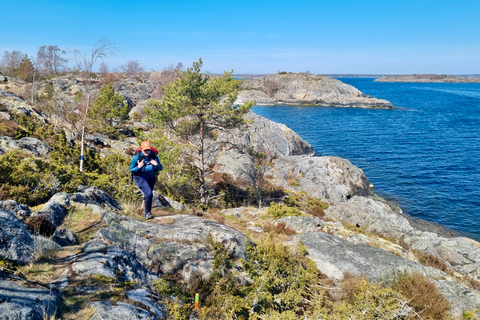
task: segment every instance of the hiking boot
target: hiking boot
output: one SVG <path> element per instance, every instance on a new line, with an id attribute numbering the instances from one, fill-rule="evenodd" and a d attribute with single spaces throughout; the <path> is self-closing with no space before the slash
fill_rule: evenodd
<path id="1" fill-rule="evenodd" d="M 149 212 L 145 214 L 145 218 L 146 220 L 150 219 L 154 218 L 153 217 L 150 212 Z"/>

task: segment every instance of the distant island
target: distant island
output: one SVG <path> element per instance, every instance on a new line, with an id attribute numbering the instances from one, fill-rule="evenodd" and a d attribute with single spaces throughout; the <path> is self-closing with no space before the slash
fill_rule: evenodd
<path id="1" fill-rule="evenodd" d="M 409 82 L 432 83 L 480 83 L 480 76 L 468 76 L 448 75 L 426 74 L 414 74 L 412 75 L 399 75 L 385 76 L 378 78 L 373 81 L 378 82 Z"/>
<path id="2" fill-rule="evenodd" d="M 282 73 L 268 75 L 261 77 L 253 77 L 245 80 L 241 86 L 235 104 L 241 104 L 247 101 L 255 101 L 257 105 L 292 105 L 356 108 L 391 109 L 396 108 L 387 100 L 374 98 L 364 94 L 356 88 L 339 80 L 325 76 L 306 73 L 294 73 L 280 72 Z"/>

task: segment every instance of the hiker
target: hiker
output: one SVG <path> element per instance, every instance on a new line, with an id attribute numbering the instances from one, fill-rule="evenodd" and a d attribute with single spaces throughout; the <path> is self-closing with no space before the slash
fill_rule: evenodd
<path id="1" fill-rule="evenodd" d="M 153 196 L 153 189 L 156 182 L 156 178 L 157 172 L 162 170 L 162 165 L 158 157 L 155 152 L 153 152 L 149 142 L 147 141 L 143 141 L 132 160 L 130 170 L 133 173 L 136 186 L 140 188 L 144 194 L 145 208 L 144 215 L 145 219 L 149 219 L 153 218 L 151 211 Z"/>

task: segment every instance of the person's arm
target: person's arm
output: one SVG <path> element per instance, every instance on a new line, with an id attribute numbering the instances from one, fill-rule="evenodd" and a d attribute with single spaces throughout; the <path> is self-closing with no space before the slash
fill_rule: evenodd
<path id="1" fill-rule="evenodd" d="M 137 154 L 133 157 L 130 167 L 130 172 L 136 172 L 141 169 L 138 166 L 138 156 Z"/>
<path id="2" fill-rule="evenodd" d="M 156 161 L 157 163 L 156 168 L 159 172 L 160 171 L 164 168 L 163 167 L 158 157 L 158 155 L 155 155 Z"/>

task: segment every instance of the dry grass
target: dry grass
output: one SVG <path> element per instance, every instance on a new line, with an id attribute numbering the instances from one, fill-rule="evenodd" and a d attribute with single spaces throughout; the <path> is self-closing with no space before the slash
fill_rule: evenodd
<path id="1" fill-rule="evenodd" d="M 438 257 L 431 254 L 425 254 L 417 250 L 412 250 L 412 252 L 415 257 L 418 261 L 420 263 L 425 265 L 430 266 L 438 270 L 440 270 L 451 276 L 454 276 L 455 274 L 454 270 L 453 270 L 445 263 L 438 258 Z"/>
<path id="2" fill-rule="evenodd" d="M 106 226 L 102 221 L 100 215 L 94 214 L 92 209 L 89 208 L 82 205 L 73 205 L 70 209 L 68 214 L 63 222 L 61 227 L 68 229 L 74 232 L 78 239 L 79 243 L 84 243 L 89 241 L 91 237 L 95 232 L 101 228 Z"/>
<path id="3" fill-rule="evenodd" d="M 17 273 L 22 275 L 29 281 L 41 283 L 49 283 L 56 279 L 58 279 L 70 263 L 69 258 L 70 257 L 76 254 L 80 251 L 79 247 L 69 247 L 50 252 L 48 255 L 40 257 L 40 258 L 29 264 L 18 268 Z"/>
<path id="4" fill-rule="evenodd" d="M 407 299 L 409 306 L 413 307 L 418 314 L 425 320 L 432 320 L 451 319 L 451 315 L 449 313 L 450 307 L 450 303 L 441 293 L 436 287 L 434 283 L 424 276 L 415 272 L 414 274 L 404 274 L 397 278 L 395 282 L 392 284 L 392 288 L 400 293 Z"/>

